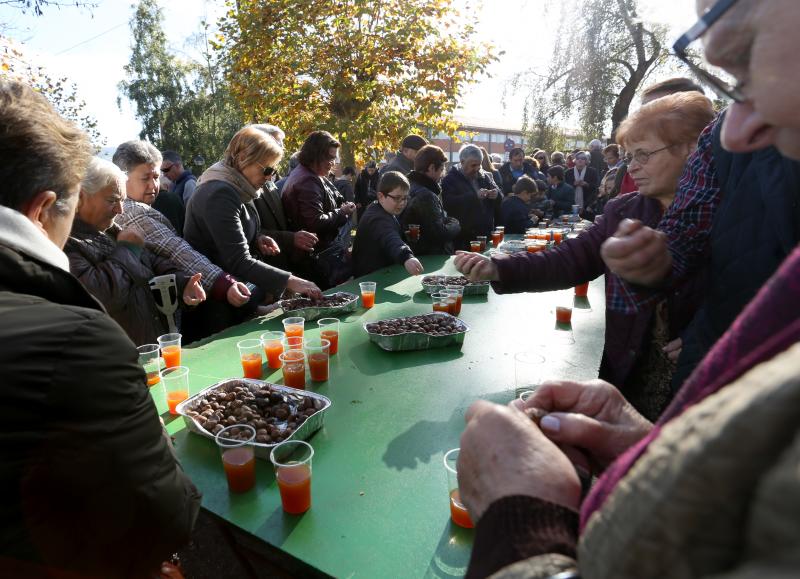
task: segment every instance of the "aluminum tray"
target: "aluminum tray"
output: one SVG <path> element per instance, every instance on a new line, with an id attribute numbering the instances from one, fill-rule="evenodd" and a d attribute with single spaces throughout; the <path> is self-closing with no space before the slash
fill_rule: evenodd
<path id="1" fill-rule="evenodd" d="M 203 428 L 191 417 L 186 414 L 186 410 L 194 410 L 199 407 L 199 400 L 208 394 L 217 391 L 229 391 L 237 386 L 244 386 L 252 390 L 262 387 L 266 385 L 277 391 L 285 393 L 290 397 L 314 399 L 316 405 L 320 406 L 319 410 L 301 424 L 286 440 L 308 440 L 311 435 L 322 427 L 325 413 L 332 403 L 330 399 L 322 395 L 310 391 L 300 390 L 259 380 L 244 378 L 236 378 L 224 380 L 206 388 L 197 394 L 182 402 L 176 408 L 177 413 L 182 416 L 187 427 L 190 431 L 210 439 L 214 440 L 215 436 Z M 257 457 L 268 461 L 271 450 L 276 444 L 253 443 Z M 284 427 L 286 423 L 275 423 L 280 428 Z"/>
<path id="2" fill-rule="evenodd" d="M 490 287 L 490 282 L 471 282 L 464 286 L 464 296 L 483 295 L 488 294 Z M 430 281 L 432 276 L 424 276 L 422 282 L 423 290 L 430 295 L 445 288 L 447 284 L 434 283 Z M 449 277 L 461 277 L 459 276 L 446 276 Z"/>
<path id="3" fill-rule="evenodd" d="M 355 312 L 358 307 L 359 296 L 346 292 L 337 292 L 329 296 L 347 296 L 350 300 L 343 305 L 332 307 L 313 306 L 291 310 L 284 310 L 284 314 L 288 317 L 296 316 L 302 317 L 307 321 L 312 321 L 320 318 L 329 317 L 336 317 L 343 314 Z M 280 308 L 282 302 L 278 302 Z"/>
<path id="4" fill-rule="evenodd" d="M 464 341 L 465 335 L 469 328 L 461 319 L 455 318 L 462 327 L 463 331 L 443 336 L 435 336 L 425 333 L 415 332 L 393 335 L 383 335 L 371 332 L 367 329 L 367 325 L 377 322 L 368 322 L 364 324 L 364 329 L 367 333 L 370 340 L 384 350 L 389 351 L 411 351 L 456 346 L 460 348 Z M 440 316 L 453 317 L 449 314 L 442 312 L 432 312 L 424 316 L 442 317 Z M 408 319 L 404 318 L 389 318 L 389 320 Z"/>

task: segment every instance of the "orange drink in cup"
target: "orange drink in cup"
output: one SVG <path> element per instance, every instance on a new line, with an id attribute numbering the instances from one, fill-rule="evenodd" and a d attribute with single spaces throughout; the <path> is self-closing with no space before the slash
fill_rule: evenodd
<path id="1" fill-rule="evenodd" d="M 178 413 L 176 409 L 177 405 L 188 398 L 189 385 L 188 380 L 189 368 L 178 365 L 177 367 L 167 368 L 161 371 L 161 379 L 164 383 L 166 398 L 170 414 L 177 415 Z"/>
<path id="2" fill-rule="evenodd" d="M 282 367 L 284 385 L 289 387 L 303 390 L 305 389 L 306 377 L 305 363 L 306 359 L 305 354 L 301 349 L 286 349 L 280 356 Z"/>
<path id="3" fill-rule="evenodd" d="M 375 303 L 376 286 L 376 282 L 362 282 L 359 284 L 361 293 L 362 305 L 365 309 L 369 309 L 373 307 Z"/>
<path id="4" fill-rule="evenodd" d="M 142 366 L 146 374 L 147 386 L 152 387 L 160 382 L 160 369 L 161 359 L 159 353 L 160 350 L 158 344 L 148 344 L 137 347 L 138 357 L 139 364 Z"/>
<path id="5" fill-rule="evenodd" d="M 278 369 L 282 366 L 279 357 L 283 350 L 282 340 L 285 338 L 284 332 L 276 331 L 270 331 L 264 333 L 260 336 L 263 349 L 270 369 Z"/>
<path id="6" fill-rule="evenodd" d="M 307 442 L 290 440 L 280 443 L 273 448 L 270 454 L 270 458 L 275 470 L 275 475 L 281 498 L 282 507 L 285 512 L 291 514 L 302 514 L 311 508 L 311 487 L 313 448 Z"/>
<path id="7" fill-rule="evenodd" d="M 181 365 L 181 334 L 176 333 L 160 335 L 157 339 L 165 365 L 168 368 L 176 367 Z"/>
<path id="8" fill-rule="evenodd" d="M 238 342 L 237 346 L 243 370 L 243 374 L 245 378 L 262 379 L 262 341 L 259 339 L 246 339 Z"/>
<path id="9" fill-rule="evenodd" d="M 286 337 L 304 337 L 304 327 L 305 319 L 301 317 L 291 317 L 283 319 L 284 332 Z"/>
<path id="10" fill-rule="evenodd" d="M 255 429 L 248 425 L 233 425 L 223 429 L 214 437 L 220 451 L 229 491 L 235 493 L 241 493 L 251 490 L 255 485 L 255 460 L 253 443 L 256 435 Z"/>
<path id="11" fill-rule="evenodd" d="M 336 318 L 324 318 L 317 321 L 321 331 L 320 336 L 321 338 L 330 342 L 329 354 L 334 355 L 338 353 L 339 333 L 339 320 Z"/>
<path id="12" fill-rule="evenodd" d="M 310 377 L 313 382 L 323 382 L 328 380 L 329 374 L 329 353 L 330 341 L 323 339 L 318 340 L 307 340 L 305 344 L 306 358 L 307 356 Z"/>
<path id="13" fill-rule="evenodd" d="M 443 461 L 447 476 L 448 490 L 450 509 L 450 514 L 452 522 L 457 525 L 464 528 L 474 528 L 474 524 L 466 507 L 461 500 L 458 486 L 457 473 L 457 460 L 460 449 L 456 448 L 445 453 Z"/>

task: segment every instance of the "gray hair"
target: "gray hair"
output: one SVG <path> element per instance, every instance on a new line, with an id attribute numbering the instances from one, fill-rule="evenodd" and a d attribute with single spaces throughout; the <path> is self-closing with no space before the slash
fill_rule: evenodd
<path id="1" fill-rule="evenodd" d="M 160 165 L 162 161 L 162 156 L 159 150 L 150 143 L 142 140 L 133 140 L 122 143 L 118 146 L 112 158 L 112 162 L 125 172 L 130 171 L 140 164 L 147 164 Z"/>
<path id="2" fill-rule="evenodd" d="M 249 126 L 266 133 L 273 137 L 278 143 L 282 147 L 286 136 L 284 132 L 280 128 L 276 126 L 271 124 L 262 123 L 260 124 L 252 124 L 247 126 Z"/>
<path id="3" fill-rule="evenodd" d="M 464 144 L 459 151 L 459 159 L 460 163 L 464 163 L 468 160 L 473 159 L 482 162 L 483 158 L 483 153 L 481 149 L 477 146 L 473 144 Z"/>
<path id="4" fill-rule="evenodd" d="M 300 164 L 299 157 L 300 152 L 298 151 L 297 151 L 291 155 L 289 159 L 289 166 L 290 170 L 292 170 L 298 166 Z"/>
<path id="5" fill-rule="evenodd" d="M 99 191 L 111 185 L 116 183 L 122 192 L 125 188 L 124 184 L 126 179 L 125 175 L 120 168 L 113 163 L 98 157 L 92 157 L 87 167 L 87 170 L 84 178 L 81 182 L 81 191 L 89 195 L 93 195 Z"/>
<path id="6" fill-rule="evenodd" d="M 598 139 L 593 139 L 589 144 L 589 149 L 591 150 L 600 149 L 602 146 L 602 142 Z"/>

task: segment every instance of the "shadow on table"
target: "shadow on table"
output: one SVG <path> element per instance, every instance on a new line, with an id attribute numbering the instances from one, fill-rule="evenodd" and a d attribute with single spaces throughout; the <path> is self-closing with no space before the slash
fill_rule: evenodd
<path id="1" fill-rule="evenodd" d="M 474 529 L 464 529 L 451 522 L 449 518 L 440 538 L 434 555 L 424 576 L 427 579 L 457 577 L 462 577 L 466 574 L 475 533 Z"/>
<path id="2" fill-rule="evenodd" d="M 360 373 L 370 376 L 378 375 L 395 370 L 442 363 L 458 359 L 464 355 L 461 350 L 455 347 L 435 349 L 424 351 L 394 352 L 386 352 L 371 342 L 368 341 L 357 345 L 350 350 L 350 359 Z"/>
<path id="3" fill-rule="evenodd" d="M 420 463 L 430 463 L 432 457 L 441 455 L 450 448 L 458 447 L 458 440 L 454 433 L 460 432 L 461 428 L 457 428 L 456 421 L 463 423 L 463 415 L 454 413 L 448 421 L 431 421 L 425 420 L 417 422 L 407 430 L 390 441 L 383 455 L 382 459 L 386 465 L 399 471 L 406 469 L 416 469 Z M 447 444 L 448 439 L 452 441 Z"/>

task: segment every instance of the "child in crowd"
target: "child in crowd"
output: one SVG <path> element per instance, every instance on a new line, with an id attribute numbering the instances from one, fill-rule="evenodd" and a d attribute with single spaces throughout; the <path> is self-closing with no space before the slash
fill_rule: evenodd
<path id="1" fill-rule="evenodd" d="M 355 277 L 361 276 L 381 268 L 396 264 L 403 264 L 407 272 L 412 275 L 417 275 L 423 272 L 423 267 L 410 248 L 403 240 L 400 223 L 397 218 L 405 207 L 409 197 L 410 184 L 405 176 L 395 171 L 387 171 L 379 180 L 377 194 L 377 200 L 368 206 L 359 222 L 353 248 L 353 264 Z"/>
<path id="2" fill-rule="evenodd" d="M 505 233 L 512 234 L 524 234 L 527 229 L 536 225 L 530 215 L 531 209 L 529 205 L 533 197 L 538 195 L 538 189 L 535 181 L 527 175 L 520 176 L 512 187 L 512 194 L 503 200 L 501 208 L 501 214 L 502 222 L 505 227 Z"/>
<path id="3" fill-rule="evenodd" d="M 549 196 L 554 205 L 553 208 L 554 218 L 566 213 L 571 213 L 573 204 L 575 203 L 575 189 L 564 181 L 565 172 L 563 167 L 559 166 L 552 166 L 548 171 L 548 181 L 550 185 L 550 189 Z"/>

